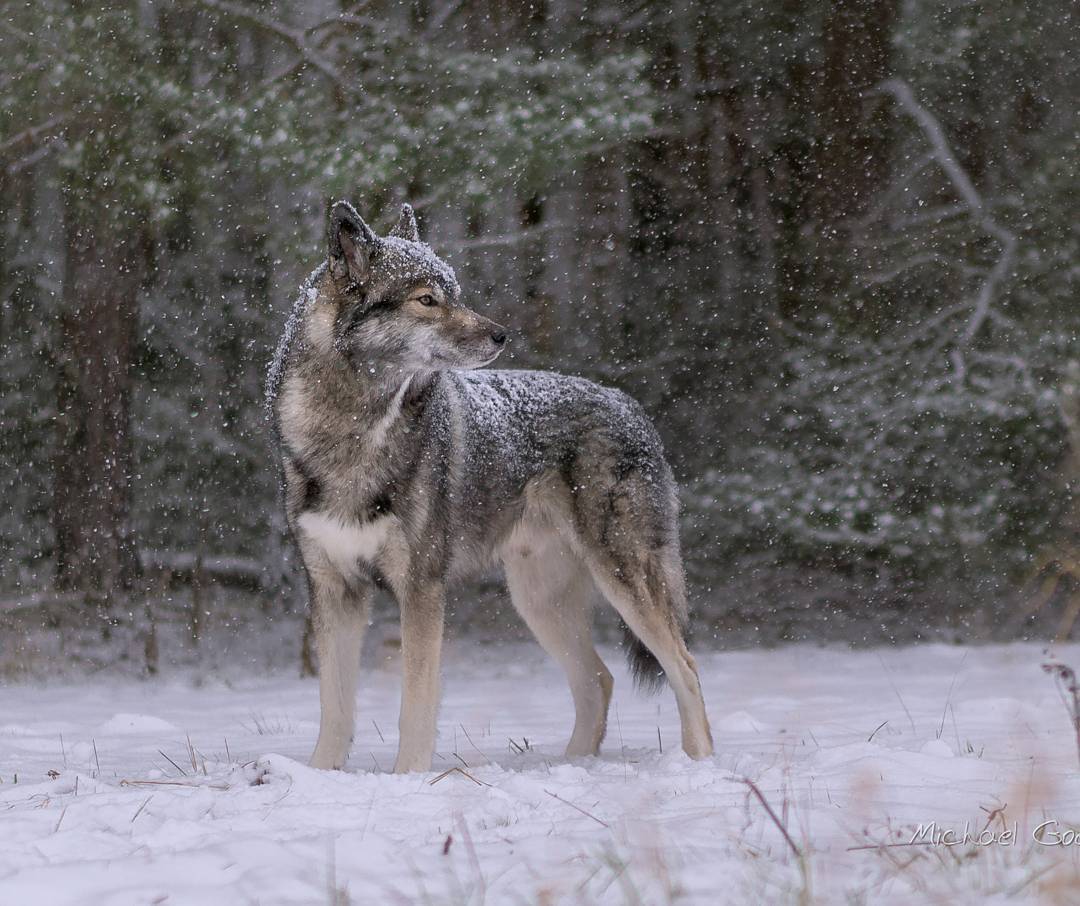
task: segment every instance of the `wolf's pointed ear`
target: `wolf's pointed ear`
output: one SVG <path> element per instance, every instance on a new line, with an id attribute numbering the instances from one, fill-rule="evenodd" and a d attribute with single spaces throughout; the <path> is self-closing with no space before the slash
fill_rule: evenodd
<path id="1" fill-rule="evenodd" d="M 408 203 L 404 203 L 402 207 L 398 222 L 390 232 L 389 235 L 395 237 L 415 242 L 420 241 L 418 226 L 414 211 Z"/>
<path id="2" fill-rule="evenodd" d="M 379 244 L 379 239 L 348 202 L 339 201 L 331 208 L 328 224 L 328 254 L 331 273 L 336 278 L 348 278 L 361 284 L 368 277 L 372 257 Z"/>

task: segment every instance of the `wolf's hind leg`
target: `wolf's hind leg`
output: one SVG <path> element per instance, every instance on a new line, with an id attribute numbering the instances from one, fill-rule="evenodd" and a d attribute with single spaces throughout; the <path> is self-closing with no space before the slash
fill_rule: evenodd
<path id="1" fill-rule="evenodd" d="M 633 633 L 656 657 L 674 691 L 680 716 L 683 750 L 693 758 L 700 759 L 713 755 L 713 745 L 695 661 L 687 649 L 682 633 L 680 615 L 685 612 L 682 572 L 677 548 L 646 552 L 639 560 L 616 570 L 602 554 L 591 559 L 590 565 L 599 587 Z"/>
<path id="2" fill-rule="evenodd" d="M 503 560 L 513 604 L 541 645 L 566 673 L 575 707 L 574 729 L 566 749 L 567 758 L 597 754 L 605 733 L 608 708 L 613 688 L 612 676 L 596 652 L 591 636 L 590 605 L 595 589 L 586 565 L 553 530 L 541 528 L 533 531 L 523 527 L 516 530 L 503 549 Z"/>
<path id="3" fill-rule="evenodd" d="M 340 769 L 344 765 L 353 736 L 355 703 L 360 649 L 374 591 L 365 579 L 354 585 L 346 581 L 336 570 L 324 564 L 316 563 L 308 566 L 312 592 L 312 619 L 319 667 L 320 703 L 320 729 L 317 743 L 310 760 L 311 766 L 322 769 Z"/>

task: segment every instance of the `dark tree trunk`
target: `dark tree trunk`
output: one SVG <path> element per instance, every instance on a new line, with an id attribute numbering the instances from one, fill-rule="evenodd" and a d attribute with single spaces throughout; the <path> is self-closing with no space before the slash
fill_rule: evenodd
<path id="1" fill-rule="evenodd" d="M 831 5 L 824 32 L 824 62 L 818 108 L 819 130 L 813 169 L 814 189 L 812 194 L 815 218 L 827 228 L 863 212 L 887 177 L 889 150 L 888 108 L 885 97 L 874 89 L 891 73 L 891 40 L 897 12 L 896 0 L 836 0 Z"/>
<path id="2" fill-rule="evenodd" d="M 84 591 L 107 600 L 114 591 L 129 584 L 137 565 L 129 523 L 132 455 L 130 403 L 137 320 L 137 299 L 142 257 L 136 233 L 110 230 L 103 213 L 95 217 L 84 199 L 76 199 L 71 191 L 65 199 L 66 260 L 57 357 L 57 436 L 54 466 L 53 520 L 56 546 L 57 586 Z M 96 210 L 104 213 L 109 208 L 102 203 Z"/>
<path id="3" fill-rule="evenodd" d="M 889 111 L 885 98 L 874 89 L 892 72 L 891 40 L 897 15 L 898 0 L 835 0 L 829 7 L 822 34 L 823 63 L 819 72 L 802 72 L 816 83 L 812 98 L 813 122 L 809 125 L 813 138 L 797 195 L 805 206 L 800 219 L 806 226 L 808 240 L 798 254 L 799 261 L 789 285 L 796 291 L 785 300 L 788 315 L 800 314 L 838 295 L 849 277 L 850 241 L 856 237 L 858 220 L 888 180 L 890 149 Z"/>

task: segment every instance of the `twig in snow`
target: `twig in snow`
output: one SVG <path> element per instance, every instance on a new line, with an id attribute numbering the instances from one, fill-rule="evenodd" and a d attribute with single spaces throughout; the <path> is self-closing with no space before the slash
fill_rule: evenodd
<path id="1" fill-rule="evenodd" d="M 197 781 L 137 779 L 123 779 L 119 782 L 121 787 L 132 786 L 176 786 L 192 788 L 202 788 L 225 791 L 231 788 L 228 784 L 220 783 L 201 783 Z"/>
<path id="2" fill-rule="evenodd" d="M 1078 760 L 1080 760 L 1080 688 L 1075 671 L 1069 666 L 1054 658 L 1047 658 L 1042 665 L 1042 669 L 1053 676 L 1061 685 L 1063 693 L 1067 693 L 1068 698 L 1063 697 L 1073 723 L 1077 746 Z"/>
<path id="3" fill-rule="evenodd" d="M 177 764 L 177 763 L 161 750 L 159 749 L 159 754 L 163 757 L 179 771 L 181 775 L 187 776 L 187 772 Z"/>
<path id="4" fill-rule="evenodd" d="M 866 741 L 870 743 L 878 731 L 882 729 L 888 722 L 888 718 L 880 724 L 875 728 Z"/>
<path id="5" fill-rule="evenodd" d="M 464 769 L 455 766 L 438 775 L 429 782 L 429 785 L 433 785 L 444 779 L 448 776 L 455 773 L 461 774 L 471 780 L 478 785 L 491 787 L 491 785 L 480 780 Z"/>
<path id="6" fill-rule="evenodd" d="M 153 795 L 151 795 L 141 804 L 130 820 L 130 823 L 134 823 L 137 818 L 143 811 L 151 800 Z"/>
<path id="7" fill-rule="evenodd" d="M 759 801 L 774 824 L 778 828 L 797 859 L 802 859 L 802 853 L 783 824 L 779 819 L 755 783 L 747 777 L 742 777 L 739 781 L 747 786 Z"/>
<path id="8" fill-rule="evenodd" d="M 609 824 L 601 819 L 575 804 L 563 798 L 552 792 L 545 790 L 545 793 L 555 799 L 567 805 L 606 828 L 610 828 Z"/>
<path id="9" fill-rule="evenodd" d="M 57 833 L 66 814 L 67 806 L 65 806 L 61 813 L 56 825 L 53 833 Z"/>
<path id="10" fill-rule="evenodd" d="M 376 721 L 372 719 L 373 726 L 374 726 L 381 741 L 385 743 L 384 737 Z"/>

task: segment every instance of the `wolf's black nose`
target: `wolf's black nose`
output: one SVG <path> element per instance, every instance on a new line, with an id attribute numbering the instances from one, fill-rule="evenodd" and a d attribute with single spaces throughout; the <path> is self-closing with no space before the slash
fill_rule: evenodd
<path id="1" fill-rule="evenodd" d="M 492 341 L 497 345 L 501 346 L 505 344 L 507 337 L 506 332 L 500 330 L 498 331 L 492 331 L 491 336 Z"/>

